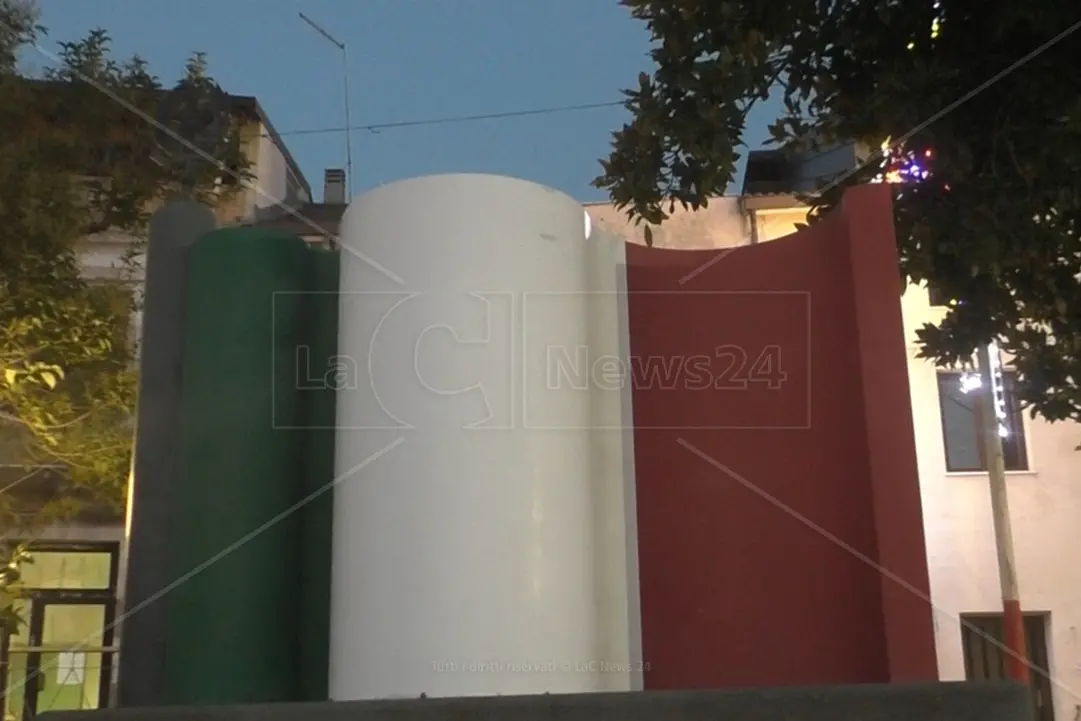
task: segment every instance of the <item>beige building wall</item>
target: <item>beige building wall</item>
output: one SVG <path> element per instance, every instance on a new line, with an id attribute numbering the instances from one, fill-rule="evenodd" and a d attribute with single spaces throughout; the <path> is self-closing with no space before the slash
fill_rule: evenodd
<path id="1" fill-rule="evenodd" d="M 251 164 L 250 170 L 255 176 L 253 185 L 260 187 L 264 184 L 272 184 L 264 174 L 266 162 L 261 162 L 263 127 L 260 123 L 248 123 L 239 130 L 241 151 Z M 240 222 L 253 216 L 260 196 L 254 188 L 248 187 L 237 192 L 227 201 L 221 203 L 214 209 L 219 225 L 227 225 Z"/>
<path id="2" fill-rule="evenodd" d="M 695 212 L 678 209 L 662 226 L 653 228 L 653 243 L 655 247 L 676 249 L 717 248 L 744 244 L 750 237 L 750 224 L 741 212 L 735 198 L 725 197 L 711 202 L 707 207 Z M 644 227 L 630 223 L 625 213 L 606 203 L 593 203 L 585 206 L 596 228 L 619 235 L 637 243 L 644 244 Z"/>
<path id="3" fill-rule="evenodd" d="M 1001 613 L 1001 601 L 987 477 L 985 472 L 947 472 L 936 366 L 918 357 L 916 330 L 926 323 L 937 323 L 944 310 L 930 306 L 926 289 L 910 285 L 901 300 L 908 351 L 908 371 L 924 517 L 939 668 L 942 680 L 964 680 L 965 674 L 959 615 L 973 613 Z M 1007 473 L 1010 510 L 1023 606 L 1026 611 L 1050 613 L 1047 634 L 1056 721 L 1076 721 L 1081 703 L 1081 560 L 1075 555 L 1081 547 L 1081 452 L 1074 450 L 1081 441 L 1081 430 L 1075 422 L 1054 424 L 1025 417 L 1024 426 L 1030 470 Z M 697 212 L 679 211 L 654 236 L 657 247 L 694 249 L 736 246 L 751 242 L 751 223 L 741 215 L 738 197 L 723 197 L 712 201 L 707 209 Z M 757 211 L 758 242 L 768 241 L 795 232 L 797 223 L 805 222 L 804 208 Z M 594 222 L 635 242 L 643 242 L 642 233 L 609 205 L 586 205 Z"/>

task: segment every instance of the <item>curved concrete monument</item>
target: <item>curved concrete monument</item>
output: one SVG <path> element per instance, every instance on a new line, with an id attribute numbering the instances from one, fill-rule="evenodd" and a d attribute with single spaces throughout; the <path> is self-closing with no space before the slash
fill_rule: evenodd
<path id="1" fill-rule="evenodd" d="M 582 206 L 558 191 L 513 178 L 465 174 L 416 178 L 377 189 L 351 202 L 336 253 L 307 248 L 298 238 L 246 227 L 206 234 L 189 254 L 185 316 L 181 379 L 162 358 L 143 387 L 165 386 L 164 399 L 154 453 L 138 453 L 130 587 L 142 600 L 172 576 L 162 610 L 125 630 L 123 669 L 147 668 L 145 692 L 120 695 L 143 704 L 204 704 L 540 694 L 930 681 L 937 675 L 889 188 L 855 188 L 831 217 L 784 239 L 720 251 L 674 251 L 631 246 L 588 225 Z M 150 520 L 170 530 L 167 544 L 151 539 Z M 178 458 L 165 472 L 142 460 Z"/>
<path id="2" fill-rule="evenodd" d="M 340 349 L 347 362 L 366 366 L 366 382 L 338 392 L 337 473 L 346 477 L 394 433 L 404 433 L 405 443 L 357 480 L 344 479 L 336 488 L 329 695 L 335 699 L 595 691 L 602 688 L 598 621 L 597 564 L 611 561 L 596 555 L 592 479 L 596 457 L 590 388 L 545 373 L 548 358 L 585 351 L 615 358 L 622 354 L 618 334 L 596 337 L 590 313 L 598 301 L 582 206 L 566 195 L 522 180 L 481 175 L 444 175 L 394 183 L 353 201 L 343 220 Z M 375 258 L 406 281 L 400 289 L 373 291 L 372 266 L 363 258 Z"/>

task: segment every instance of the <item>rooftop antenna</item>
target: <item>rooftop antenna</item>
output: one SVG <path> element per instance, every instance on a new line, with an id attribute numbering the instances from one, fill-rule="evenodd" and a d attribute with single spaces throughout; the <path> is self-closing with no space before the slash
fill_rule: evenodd
<path id="1" fill-rule="evenodd" d="M 349 95 L 348 68 L 348 58 L 346 45 L 338 40 L 322 27 L 302 12 L 297 13 L 301 19 L 318 33 L 340 50 L 342 54 L 343 70 L 344 96 L 345 126 L 347 177 L 347 185 L 346 200 L 348 201 L 354 186 L 353 181 L 353 172 L 351 146 L 350 100 Z"/>

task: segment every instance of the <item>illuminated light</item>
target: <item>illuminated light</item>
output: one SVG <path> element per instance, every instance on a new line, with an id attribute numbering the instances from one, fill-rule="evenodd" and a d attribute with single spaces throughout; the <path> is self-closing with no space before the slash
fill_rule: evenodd
<path id="1" fill-rule="evenodd" d="M 979 375 L 974 373 L 966 373 L 961 375 L 960 380 L 960 388 L 961 392 L 967 394 L 979 389 L 982 385 L 982 381 Z"/>
<path id="2" fill-rule="evenodd" d="M 870 182 L 879 183 L 884 182 L 894 184 L 910 181 L 919 181 L 927 179 L 931 174 L 929 169 L 916 162 L 916 157 L 931 158 L 933 154 L 932 149 L 925 149 L 920 152 L 911 151 L 907 152 L 898 147 L 891 147 L 889 138 L 881 144 L 883 157 L 880 164 L 881 170 Z"/>
<path id="3" fill-rule="evenodd" d="M 1000 349 L 993 340 L 989 345 L 988 350 L 991 375 L 991 389 L 996 415 L 999 422 L 999 435 L 1004 438 L 1009 436 L 1008 419 L 1005 397 L 1005 391 L 1004 372 Z"/>
<path id="4" fill-rule="evenodd" d="M 913 42 L 909 42 L 907 46 L 908 51 L 909 50 L 913 50 L 915 47 L 915 43 Z"/>
<path id="5" fill-rule="evenodd" d="M 993 340 L 988 346 L 989 371 L 991 386 L 992 403 L 998 424 L 998 435 L 1002 438 L 1007 438 L 1011 435 L 1008 423 L 1009 418 L 1006 405 L 1004 389 L 1004 373 L 1000 349 Z M 979 390 L 982 386 L 982 381 L 979 375 L 975 373 L 963 373 L 960 379 L 960 392 L 967 394 Z"/>

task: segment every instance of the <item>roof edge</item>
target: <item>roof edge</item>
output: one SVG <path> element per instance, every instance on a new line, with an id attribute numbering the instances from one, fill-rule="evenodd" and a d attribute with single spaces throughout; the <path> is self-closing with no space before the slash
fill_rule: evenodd
<path id="1" fill-rule="evenodd" d="M 233 112 L 248 112 L 266 128 L 266 132 L 274 144 L 280 149 L 288 167 L 295 174 L 301 185 L 309 196 L 309 200 L 313 199 L 311 185 L 293 156 L 272 123 L 255 96 L 234 94 L 226 93 L 232 105 Z M 41 78 L 23 78 L 30 86 L 44 89 L 65 85 L 63 81 L 52 80 Z M 162 87 L 157 91 L 163 94 L 168 93 L 170 89 Z"/>
<path id="2" fill-rule="evenodd" d="M 253 113 L 258 121 L 263 125 L 271 141 L 280 149 L 288 167 L 295 174 L 308 195 L 309 201 L 313 199 L 312 190 L 309 182 L 291 153 L 255 96 L 246 96 L 229 94 L 232 101 Z"/>

